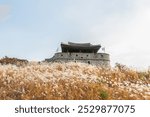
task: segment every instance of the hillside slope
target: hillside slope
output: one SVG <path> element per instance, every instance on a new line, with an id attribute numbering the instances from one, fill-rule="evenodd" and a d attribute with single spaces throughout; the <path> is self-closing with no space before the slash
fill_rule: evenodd
<path id="1" fill-rule="evenodd" d="M 93 99 L 93 100 L 106 99 L 126 99 L 124 100 L 133 99 L 150 99 L 150 72 L 148 71 L 142 72 L 138 72 L 118 64 L 115 68 L 103 69 L 97 66 L 94 66 L 82 63 L 72 63 L 74 62 L 66 63 L 42 63 L 30 62 L 19 66 L 12 64 L 6 64 L 0 65 L 0 99 L 11 99 L 15 100 L 20 99 L 29 99 L 33 100 L 42 99 L 46 100 L 49 99 L 56 99 L 75 100 L 80 99 L 78 100 L 84 99 L 88 100 Z"/>

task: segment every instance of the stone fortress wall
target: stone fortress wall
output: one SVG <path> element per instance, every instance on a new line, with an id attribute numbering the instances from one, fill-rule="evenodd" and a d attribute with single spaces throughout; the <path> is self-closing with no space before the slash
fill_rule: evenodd
<path id="1" fill-rule="evenodd" d="M 70 62 L 72 61 L 77 62 L 81 62 L 90 64 L 94 65 L 109 66 L 110 66 L 110 61 L 109 54 L 105 53 L 77 53 L 61 52 L 57 52 L 59 53 L 55 53 L 55 55 L 50 59 L 46 59 L 46 61 L 51 62 Z"/>

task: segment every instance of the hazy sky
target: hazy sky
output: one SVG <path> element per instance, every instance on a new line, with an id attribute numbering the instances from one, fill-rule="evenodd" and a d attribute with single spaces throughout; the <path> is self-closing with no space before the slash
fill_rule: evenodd
<path id="1" fill-rule="evenodd" d="M 43 60 L 46 58 L 51 57 L 59 46 L 60 42 L 66 42 L 70 41 L 75 42 L 89 42 L 93 44 L 100 44 L 106 48 L 106 52 L 110 54 L 112 64 L 117 62 L 131 66 L 139 68 L 144 68 L 150 66 L 150 4 L 150 0 L 0 0 L 0 58 L 5 56 L 23 58 L 31 60 Z"/>

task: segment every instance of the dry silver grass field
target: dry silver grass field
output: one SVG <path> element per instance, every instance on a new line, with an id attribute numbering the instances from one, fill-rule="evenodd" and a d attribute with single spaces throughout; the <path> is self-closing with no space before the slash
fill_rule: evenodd
<path id="1" fill-rule="evenodd" d="M 115 68 L 103 69 L 99 67 L 86 64 L 82 63 L 42 63 L 30 62 L 27 64 L 20 65 L 6 64 L 0 65 L 0 99 L 5 100 L 5 99 L 20 100 L 47 100 L 51 99 L 58 100 L 88 100 L 115 99 L 119 100 L 121 99 L 125 100 L 134 99 L 150 99 L 150 71 L 148 70 L 144 72 L 139 72 L 131 69 L 119 64 L 117 64 Z"/>

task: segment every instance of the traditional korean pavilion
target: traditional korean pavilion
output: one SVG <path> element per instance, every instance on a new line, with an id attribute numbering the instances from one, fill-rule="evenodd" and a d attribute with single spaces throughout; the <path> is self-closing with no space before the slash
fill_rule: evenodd
<path id="1" fill-rule="evenodd" d="M 76 43 L 68 42 L 68 44 L 61 43 L 62 52 L 68 52 L 75 53 L 73 52 L 77 53 L 75 52 L 79 53 L 77 52 L 82 53 L 97 53 L 98 51 L 101 47 L 101 45 L 93 45 L 89 43 L 81 43 L 83 44 L 79 43 Z"/>

